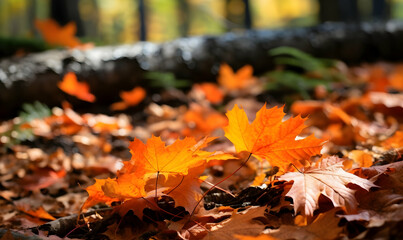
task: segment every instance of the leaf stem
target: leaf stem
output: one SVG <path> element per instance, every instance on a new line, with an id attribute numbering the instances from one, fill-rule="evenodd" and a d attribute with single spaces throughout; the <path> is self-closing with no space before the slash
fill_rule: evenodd
<path id="1" fill-rule="evenodd" d="M 158 185 L 159 171 L 157 171 L 156 181 L 155 186 L 155 199 L 157 199 L 157 193 Z"/>
<path id="2" fill-rule="evenodd" d="M 182 178 L 178 185 L 176 186 L 171 190 L 167 193 L 165 194 L 169 195 L 171 193 L 181 185 L 184 179 L 184 175 L 182 175 Z"/>
<path id="3" fill-rule="evenodd" d="M 246 160 L 242 163 L 240 167 L 237 168 L 234 172 L 217 183 L 215 184 L 209 189 L 205 192 L 199 200 L 194 208 L 191 213 L 189 219 L 190 220 L 194 213 L 197 207 L 208 193 L 215 188 L 216 188 L 216 186 L 220 184 L 232 176 L 237 172 L 243 167 L 244 167 L 250 158 L 252 154 L 253 153 L 250 153 Z"/>
<path id="4" fill-rule="evenodd" d="M 300 173 L 302 173 L 293 163 L 289 163 Z"/>

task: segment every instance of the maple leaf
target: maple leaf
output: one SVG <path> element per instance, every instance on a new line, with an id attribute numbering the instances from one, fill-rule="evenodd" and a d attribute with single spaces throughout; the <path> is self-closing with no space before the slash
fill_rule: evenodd
<path id="1" fill-rule="evenodd" d="M 86 189 L 89 196 L 81 209 L 85 209 L 98 203 L 103 202 L 110 205 L 113 201 L 121 201 L 127 204 L 119 211 L 125 213 L 134 205 L 126 202 L 137 203 L 138 200 L 145 200 L 151 191 L 157 196 L 163 195 L 164 193 L 174 198 L 176 204 L 182 204 L 189 210 L 194 207 L 193 203 L 197 202 L 200 198 L 200 182 L 197 177 L 204 171 L 204 163 L 212 159 L 220 159 L 225 160 L 233 157 L 227 154 L 216 154 L 200 150 L 215 138 L 206 138 L 198 142 L 193 138 L 186 138 L 182 140 L 178 140 L 168 146 L 158 137 L 152 136 L 145 144 L 136 138 L 129 146 L 132 155 L 132 159 L 124 164 L 121 170 L 118 171 L 116 178 L 103 180 L 97 179 L 95 184 Z M 142 211 L 141 206 L 136 213 L 141 215 Z M 191 191 L 198 189 L 199 190 L 191 194 Z M 148 206 L 144 202 L 143 207 Z M 187 181 L 182 184 L 183 179 Z M 190 170 L 192 174 L 188 174 Z M 185 198 L 184 194 L 188 194 Z"/>
<path id="2" fill-rule="evenodd" d="M 375 187 L 377 186 L 370 181 L 359 177 L 353 174 L 344 171 L 343 168 L 342 160 L 335 156 L 332 156 L 324 159 L 315 166 L 310 167 L 300 172 L 287 173 L 281 176 L 278 180 L 290 181 L 294 181 L 290 191 L 285 195 L 293 198 L 295 214 L 300 210 L 306 215 L 313 215 L 314 210 L 318 208 L 318 200 L 320 195 L 322 194 L 331 200 L 335 207 L 346 207 L 347 211 L 354 211 L 358 205 L 354 195 L 355 191 L 345 186 L 349 183 L 355 184 L 368 191 L 371 187 Z"/>
<path id="3" fill-rule="evenodd" d="M 203 143 L 199 146 L 194 138 L 186 138 L 182 140 L 177 140 L 172 144 L 168 146 L 158 137 L 152 136 L 147 142 L 144 149 L 142 145 L 144 143 L 136 142 L 145 150 L 142 152 L 134 152 L 133 158 L 137 161 L 144 161 L 144 169 L 146 173 L 161 174 L 167 176 L 170 174 L 178 174 L 187 175 L 190 167 L 194 167 L 204 163 L 204 159 L 197 156 L 198 151 L 214 138 L 206 138 Z M 130 145 L 131 149 L 136 146 Z"/>
<path id="4" fill-rule="evenodd" d="M 46 42 L 52 45 L 59 45 L 68 47 L 72 48 L 77 47 L 82 45 L 78 38 L 75 37 L 76 30 L 76 26 L 74 22 L 69 23 L 64 26 L 60 26 L 57 22 L 51 19 L 47 19 L 45 20 L 35 20 L 35 26 L 40 32 Z"/>
<path id="5" fill-rule="evenodd" d="M 146 91 L 141 87 L 136 87 L 129 91 L 124 91 L 120 92 L 120 96 L 123 101 L 114 103 L 111 105 L 111 109 L 116 111 L 119 110 L 123 110 L 131 106 L 135 106 L 139 104 L 145 97 L 146 95 Z"/>
<path id="6" fill-rule="evenodd" d="M 202 192 L 200 186 L 203 181 L 199 177 L 203 172 L 205 168 L 203 165 L 197 167 L 189 169 L 189 174 L 185 176 L 178 175 L 174 177 L 170 177 L 168 181 L 164 182 L 164 186 L 168 189 L 162 191 L 164 193 L 171 197 L 175 200 L 175 206 L 181 206 L 185 208 L 190 213 L 202 197 Z"/>
<path id="7" fill-rule="evenodd" d="M 234 72 L 232 68 L 227 64 L 222 64 L 220 67 L 219 73 L 218 80 L 217 80 L 220 85 L 229 90 L 233 90 L 242 89 L 249 86 L 254 83 L 253 74 L 253 70 L 252 66 L 248 65 L 246 65 L 241 68 L 235 73 Z"/>
<path id="8" fill-rule="evenodd" d="M 259 158 L 263 158 L 267 160 L 274 166 L 278 166 L 280 170 L 284 170 L 288 168 L 290 164 L 294 164 L 298 168 L 304 166 L 298 161 L 308 159 L 312 156 L 320 153 L 324 141 L 316 138 L 312 135 L 300 140 L 295 139 L 306 126 L 304 125 L 305 119 L 298 116 L 287 120 L 283 122 L 282 120 L 285 114 L 282 108 L 274 107 L 270 109 L 266 109 L 266 104 L 256 113 L 256 119 L 250 124 L 244 110 L 235 105 L 233 109 L 227 112 L 227 116 L 229 120 L 228 126 L 224 128 L 225 135 L 235 146 L 237 152 L 248 151 Z"/>
<path id="9" fill-rule="evenodd" d="M 58 87 L 63 91 L 68 94 L 76 97 L 82 100 L 89 102 L 94 102 L 95 100 L 96 99 L 94 95 L 89 92 L 89 87 L 87 83 L 78 81 L 76 76 L 73 72 L 69 72 L 63 77 L 63 81 L 58 83 Z"/>

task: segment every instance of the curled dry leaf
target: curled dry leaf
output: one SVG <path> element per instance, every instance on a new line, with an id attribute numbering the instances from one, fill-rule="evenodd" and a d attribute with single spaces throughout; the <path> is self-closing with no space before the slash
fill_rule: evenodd
<path id="1" fill-rule="evenodd" d="M 343 168 L 342 160 L 337 157 L 333 156 L 324 159 L 315 166 L 310 167 L 300 172 L 290 172 L 283 175 L 278 180 L 290 181 L 294 181 L 290 191 L 285 195 L 292 198 L 294 203 L 294 209 L 295 213 L 302 211 L 303 214 L 308 215 L 313 215 L 314 210 L 318 209 L 318 200 L 320 195 L 322 194 L 331 200 L 335 207 L 345 207 L 350 212 L 355 210 L 357 206 L 357 202 L 354 195 L 355 191 L 347 187 L 347 184 L 352 183 L 357 185 L 366 190 L 368 190 L 372 187 L 376 187 L 376 185 L 367 179 L 361 178 L 353 174 L 344 171 Z"/>
<path id="2" fill-rule="evenodd" d="M 225 135 L 235 146 L 237 152 L 246 151 L 261 159 L 265 159 L 269 161 L 271 165 L 279 167 L 281 172 L 288 169 L 291 163 L 298 168 L 303 167 L 299 160 L 308 160 L 311 156 L 319 154 L 322 147 L 325 141 L 316 138 L 312 135 L 300 140 L 296 140 L 296 138 L 306 126 L 304 125 L 305 119 L 299 116 L 291 118 L 283 122 L 282 120 L 285 115 L 282 108 L 274 107 L 268 110 L 265 105 L 257 112 L 255 120 L 250 125 L 246 113 L 236 105 L 233 109 L 226 113 L 229 120 L 228 126 L 224 128 Z"/>

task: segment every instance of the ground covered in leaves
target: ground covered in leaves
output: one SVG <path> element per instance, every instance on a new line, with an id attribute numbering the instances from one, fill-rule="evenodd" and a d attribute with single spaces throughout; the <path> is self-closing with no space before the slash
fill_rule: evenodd
<path id="1" fill-rule="evenodd" d="M 275 239 L 401 239 L 403 223 L 403 109 L 403 65 L 382 63 L 347 68 L 342 62 L 317 59 L 293 49 L 280 48 L 270 53 L 278 59 L 278 68 L 261 76 L 254 76 L 251 66 L 246 66 L 234 72 L 227 64 L 221 65 L 218 81 L 194 84 L 176 79 L 168 74 L 154 73 L 149 76 L 160 84 L 152 90 L 136 86 L 121 93 L 121 101 L 112 104 L 106 114 L 79 112 L 67 101 L 52 109 L 38 102 L 24 105 L 19 117 L 0 123 L 0 239 Z M 89 102 L 97 102 L 84 79 L 77 79 L 74 73 L 67 73 L 58 86 L 67 99 L 74 97 Z"/>

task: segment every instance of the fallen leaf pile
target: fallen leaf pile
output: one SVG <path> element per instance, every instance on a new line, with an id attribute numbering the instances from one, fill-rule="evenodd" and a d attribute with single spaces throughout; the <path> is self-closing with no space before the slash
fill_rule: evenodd
<path id="1" fill-rule="evenodd" d="M 123 100 L 105 108 L 111 114 L 79 113 L 66 101 L 51 109 L 41 104 L 26 105 L 20 116 L 0 123 L 0 236 L 17 239 L 21 236 L 55 239 L 341 239 L 397 239 L 403 237 L 400 228 L 403 221 L 403 163 L 403 113 L 401 80 L 402 66 L 381 63 L 345 69 L 322 69 L 318 72 L 299 73 L 305 80 L 315 84 L 304 90 L 302 95 L 295 93 L 288 95 L 286 101 L 292 100 L 292 104 L 286 104 L 274 96 L 282 93 L 283 89 L 273 89 L 271 74 L 257 78 L 253 76 L 253 70 L 249 65 L 235 71 L 225 64 L 221 66 L 217 83 L 196 83 L 187 93 L 168 87 L 156 95 L 147 94 L 148 88 L 123 89 L 119 97 Z M 91 93 L 89 83 L 68 72 L 58 85 L 66 99 L 77 98 L 84 101 L 95 102 L 97 97 Z M 322 78 L 336 71 L 344 80 L 316 85 Z M 264 89 L 265 84 L 271 85 L 269 91 Z"/>

